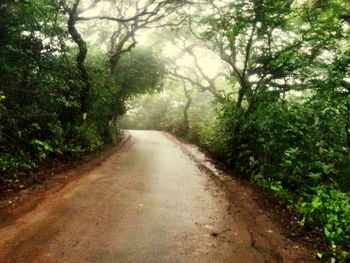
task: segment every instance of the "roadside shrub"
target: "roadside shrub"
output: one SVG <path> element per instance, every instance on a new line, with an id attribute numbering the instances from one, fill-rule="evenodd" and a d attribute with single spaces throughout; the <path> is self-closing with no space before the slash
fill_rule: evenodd
<path id="1" fill-rule="evenodd" d="M 64 149 L 64 152 L 69 154 L 73 157 L 78 156 L 84 153 L 92 152 L 100 148 L 103 144 L 102 139 L 98 132 L 96 127 L 88 123 L 78 126 L 72 126 L 67 128 L 72 139 L 68 140 Z"/>
<path id="2" fill-rule="evenodd" d="M 325 238 L 329 242 L 333 257 L 341 262 L 345 262 L 349 259 L 350 213 L 350 198 L 348 193 L 342 192 L 338 182 L 342 182 L 345 186 L 350 180 L 343 177 L 349 162 L 345 139 L 345 120 L 342 114 L 342 104 L 338 104 L 338 108 L 333 106 L 326 106 L 318 101 L 308 100 L 310 101 L 278 101 L 260 106 L 248 114 L 243 114 L 233 106 L 225 104 L 218 113 L 218 118 L 213 122 L 202 127 L 201 133 L 201 144 L 216 156 L 222 159 L 230 166 L 241 174 L 245 175 L 258 185 L 273 192 L 275 196 L 284 200 L 296 209 L 303 217 L 300 223 L 310 225 L 319 221 L 323 226 Z"/>

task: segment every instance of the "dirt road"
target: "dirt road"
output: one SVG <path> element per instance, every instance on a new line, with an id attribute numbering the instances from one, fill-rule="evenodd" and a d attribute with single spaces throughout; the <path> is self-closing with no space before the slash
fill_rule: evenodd
<path id="1" fill-rule="evenodd" d="M 248 193 L 237 188 L 237 201 L 230 201 L 225 193 L 212 178 L 200 169 L 184 150 L 181 144 L 164 133 L 149 131 L 131 131 L 131 138 L 118 153 L 113 155 L 85 176 L 72 182 L 56 193 L 50 195 L 32 211 L 20 218 L 14 223 L 0 229 L 0 262 L 62 262 L 67 263 L 90 262 L 233 262 L 241 263 L 278 262 L 311 262 L 310 251 L 284 237 L 278 228 L 264 211 L 259 210 L 249 198 L 241 198 Z M 238 187 L 231 181 L 232 187 Z"/>

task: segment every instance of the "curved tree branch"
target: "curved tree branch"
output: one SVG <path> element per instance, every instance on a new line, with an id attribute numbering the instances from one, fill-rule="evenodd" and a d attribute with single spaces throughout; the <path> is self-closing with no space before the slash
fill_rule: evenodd
<path id="1" fill-rule="evenodd" d="M 89 108 L 90 100 L 90 93 L 91 85 L 88 73 L 84 64 L 86 57 L 88 52 L 86 43 L 78 31 L 76 27 L 77 12 L 79 4 L 80 4 L 80 0 L 76 0 L 73 4 L 72 8 L 65 8 L 69 16 L 68 23 L 68 31 L 71 36 L 73 41 L 78 45 L 79 51 L 77 57 L 76 56 L 77 67 L 80 73 L 84 86 L 80 93 L 80 108 L 83 120 L 86 118 L 87 112 Z"/>

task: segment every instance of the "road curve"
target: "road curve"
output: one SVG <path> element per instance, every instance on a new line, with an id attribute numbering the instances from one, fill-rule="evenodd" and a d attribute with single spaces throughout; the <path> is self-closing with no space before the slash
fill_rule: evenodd
<path id="1" fill-rule="evenodd" d="M 288 258 L 289 250 L 295 250 L 292 243 L 283 247 L 284 254 L 279 251 L 272 242 L 263 242 L 259 247 L 255 244 L 254 233 L 242 220 L 229 213 L 229 204 L 224 193 L 207 174 L 199 169 L 196 164 L 183 150 L 181 144 L 164 133 L 152 131 L 130 131 L 132 137 L 120 150 L 94 169 L 72 186 L 67 186 L 59 192 L 49 196 L 31 212 L 19 219 L 13 224 L 0 229 L 0 262 L 21 262 L 25 263 L 58 262 L 63 263 L 94 262 L 225 262 L 249 263 L 270 262 L 305 262 L 296 255 Z M 281 243 L 285 243 L 282 236 Z"/>

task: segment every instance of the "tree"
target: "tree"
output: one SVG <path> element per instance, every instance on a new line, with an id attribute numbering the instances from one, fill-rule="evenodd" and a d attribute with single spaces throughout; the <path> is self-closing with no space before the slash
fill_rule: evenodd
<path id="1" fill-rule="evenodd" d="M 193 34 L 230 66 L 231 76 L 237 88 L 236 108 L 242 108 L 244 101 L 247 107 L 243 107 L 248 111 L 256 104 L 260 94 L 274 92 L 278 94 L 284 93 L 294 87 L 299 86 L 305 82 L 305 76 L 302 71 L 319 58 L 323 51 L 330 49 L 335 42 L 334 34 L 341 30 L 341 24 L 333 21 L 337 19 L 336 10 L 333 3 L 328 4 L 330 11 L 326 14 L 321 10 L 312 5 L 304 4 L 300 5 L 297 1 L 267 1 L 244 0 L 231 3 L 219 5 L 217 1 L 210 1 L 213 9 L 213 14 L 197 20 L 191 20 L 189 26 Z"/>
<path id="2" fill-rule="evenodd" d="M 157 1 L 151 0 L 142 2 L 129 0 L 115 1 L 109 1 L 109 8 L 106 14 L 101 14 L 94 16 L 84 16 L 84 12 L 88 11 L 96 7 L 101 1 L 92 1 L 92 4 L 85 9 L 81 9 L 76 18 L 77 21 L 108 21 L 112 29 L 110 34 L 105 36 L 106 39 L 109 43 L 108 51 L 109 57 L 109 64 L 111 72 L 115 72 L 119 61 L 122 55 L 135 47 L 137 42 L 135 35 L 139 31 L 155 24 L 175 12 L 175 11 L 186 3 L 185 1 L 177 1 L 161 0 Z"/>
<path id="3" fill-rule="evenodd" d="M 76 23 L 84 1 L 66 1 L 36 0 L 35 1 L 1 2 L 0 11 L 4 16 L 0 17 L 1 38 L 0 47 L 0 171 L 7 174 L 32 169 L 39 163 L 51 157 L 63 156 L 74 158 L 80 155 L 97 149 L 117 136 L 116 121 L 125 111 L 127 100 L 134 96 L 160 88 L 164 71 L 163 62 L 150 50 L 135 50 L 130 53 L 124 53 L 119 62 L 121 69 L 112 74 L 106 62 L 107 54 L 99 50 L 94 50 L 87 45 Z M 83 8 L 93 8 L 93 4 Z"/>
<path id="4" fill-rule="evenodd" d="M 116 72 L 117 66 L 123 54 L 133 49 L 136 45 L 136 40 L 135 36 L 136 32 L 150 25 L 158 22 L 173 13 L 179 6 L 184 5 L 183 1 L 170 1 L 166 0 L 158 1 L 146 1 L 141 4 L 137 1 L 128 0 L 116 1 L 107 1 L 109 7 L 108 14 L 100 14 L 93 16 L 84 16 L 85 13 L 92 10 L 96 10 L 99 5 L 106 1 L 98 0 L 86 2 L 79 0 L 74 0 L 71 4 L 64 0 L 60 2 L 68 16 L 68 29 L 73 41 L 77 44 L 79 51 L 76 58 L 77 67 L 80 73 L 84 85 L 80 93 L 81 114 L 85 120 L 90 106 L 91 88 L 91 82 L 88 71 L 84 64 L 88 51 L 86 43 L 77 27 L 77 22 L 96 21 L 103 21 L 112 22 L 111 27 L 113 28 L 109 38 L 108 58 L 110 71 L 112 75 Z"/>
<path id="5" fill-rule="evenodd" d="M 182 81 L 182 85 L 184 94 L 186 98 L 186 102 L 185 106 L 183 110 L 183 119 L 184 135 L 187 135 L 189 131 L 190 127 L 188 113 L 189 108 L 191 107 L 192 101 L 193 100 L 191 94 L 192 96 L 193 91 L 194 90 L 190 89 L 186 86 L 186 83 L 183 79 Z"/>

